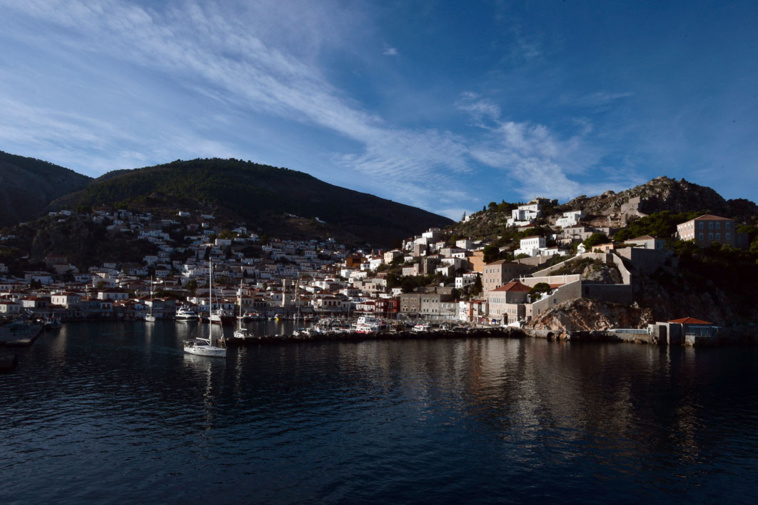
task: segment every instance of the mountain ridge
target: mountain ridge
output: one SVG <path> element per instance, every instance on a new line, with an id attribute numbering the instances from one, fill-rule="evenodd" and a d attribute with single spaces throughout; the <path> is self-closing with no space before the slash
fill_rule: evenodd
<path id="1" fill-rule="evenodd" d="M 39 216 L 42 211 L 49 203 L 65 194 L 84 188 L 92 179 L 67 168 L 34 158 L 19 156 L 0 151 L 0 227 L 13 225 Z"/>
<path id="2" fill-rule="evenodd" d="M 331 237 L 348 244 L 370 244 L 387 247 L 422 229 L 451 225 L 452 220 L 417 208 L 323 182 L 307 173 L 234 159 L 209 158 L 184 161 L 180 160 L 160 165 L 110 172 L 92 181 L 84 188 L 51 201 L 45 210 L 59 210 L 65 208 L 109 206 L 114 207 L 129 207 L 161 213 L 167 217 L 179 210 L 204 210 L 230 222 L 243 223 L 260 232 L 285 238 Z"/>

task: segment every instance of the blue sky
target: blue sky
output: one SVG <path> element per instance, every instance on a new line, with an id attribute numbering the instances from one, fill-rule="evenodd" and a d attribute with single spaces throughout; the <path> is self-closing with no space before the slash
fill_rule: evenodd
<path id="1" fill-rule="evenodd" d="M 199 157 L 232 157 L 303 171 L 330 183 L 412 205 L 456 219 L 494 201 L 524 201 L 538 195 L 560 199 L 623 190 L 664 174 L 713 187 L 725 197 L 756 200 L 758 183 L 758 2 L 654 1 L 444 1 L 250 0 L 244 1 L 0 0 L 0 151 L 48 160 L 87 175 Z"/>

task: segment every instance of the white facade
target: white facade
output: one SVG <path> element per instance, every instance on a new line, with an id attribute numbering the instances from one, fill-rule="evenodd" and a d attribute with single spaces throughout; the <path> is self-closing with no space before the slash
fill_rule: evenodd
<path id="1" fill-rule="evenodd" d="M 18 303 L 9 301 L 0 301 L 0 313 L 7 314 L 16 314 L 20 313 L 22 305 Z"/>
<path id="2" fill-rule="evenodd" d="M 473 243 L 471 240 L 467 239 L 460 239 L 462 240 L 457 240 L 455 244 L 458 248 L 466 250 L 471 250 L 473 247 Z"/>
<path id="3" fill-rule="evenodd" d="M 563 216 L 556 221 L 556 225 L 562 228 L 564 228 L 577 225 L 581 220 L 584 216 L 583 211 L 579 210 L 577 211 L 564 212 Z"/>
<path id="4" fill-rule="evenodd" d="M 455 286 L 457 289 L 461 289 L 467 286 L 475 283 L 478 274 L 474 273 L 466 273 L 461 276 L 455 278 Z"/>
<path id="5" fill-rule="evenodd" d="M 535 257 L 540 255 L 540 249 L 546 249 L 546 241 L 545 237 L 536 236 L 532 236 L 521 239 L 519 249 L 514 251 L 514 255 L 517 256 L 522 254 L 526 254 L 530 257 Z"/>
<path id="6" fill-rule="evenodd" d="M 541 205 L 537 202 L 530 202 L 529 204 L 521 205 L 516 209 L 512 210 L 512 216 L 507 221 L 507 226 L 523 226 L 531 223 L 536 219 L 541 216 Z"/>

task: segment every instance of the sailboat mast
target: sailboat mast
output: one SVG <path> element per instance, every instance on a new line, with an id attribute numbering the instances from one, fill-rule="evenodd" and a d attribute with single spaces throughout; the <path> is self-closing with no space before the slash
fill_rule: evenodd
<path id="1" fill-rule="evenodd" d="M 208 318 L 209 324 L 209 345 L 213 346 L 212 318 L 213 311 L 212 302 L 212 276 L 213 278 L 212 271 L 212 260 L 209 260 L 209 320 Z"/>
<path id="2" fill-rule="evenodd" d="M 243 314 L 242 307 L 242 291 L 243 281 L 241 278 L 240 283 L 238 294 L 239 315 L 238 317 L 238 329 L 241 329 L 242 325 Z"/>

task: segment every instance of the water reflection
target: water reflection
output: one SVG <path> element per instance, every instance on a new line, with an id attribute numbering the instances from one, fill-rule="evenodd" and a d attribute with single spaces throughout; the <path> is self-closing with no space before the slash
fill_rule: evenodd
<path id="1" fill-rule="evenodd" d="M 214 384 L 214 372 L 219 376 L 216 382 L 220 382 L 225 368 L 225 360 L 216 358 L 192 355 L 184 353 L 183 357 L 185 366 L 190 370 L 193 379 L 196 380 L 202 392 L 202 401 L 203 429 L 208 430 L 214 427 L 216 386 Z"/>
<path id="2" fill-rule="evenodd" d="M 130 482 L 162 482 L 163 487 L 141 486 L 149 501 L 165 502 L 185 498 L 194 481 L 191 468 L 225 468 L 227 480 L 186 501 L 209 499 L 232 502 L 251 492 L 259 502 L 296 502 L 495 501 L 506 494 L 515 502 L 559 496 L 593 498 L 586 490 L 597 486 L 632 499 L 668 498 L 670 493 L 720 493 L 722 499 L 745 491 L 749 480 L 734 478 L 757 464 L 758 381 L 756 349 L 675 349 L 628 345 L 594 345 L 532 340 L 473 339 L 259 344 L 229 350 L 226 360 L 183 354 L 182 341 L 212 330 L 205 324 L 159 321 L 150 326 L 140 323 L 102 323 L 66 325 L 56 334 L 44 334 L 35 346 L 21 351 L 22 364 L 14 375 L 0 376 L 0 422 L 6 436 L 0 439 L 0 451 L 15 455 L 0 477 L 0 487 L 30 497 L 43 484 L 41 475 L 63 477 L 76 472 L 82 488 L 95 489 L 105 481 L 86 454 L 71 450 L 74 445 L 120 464 L 129 479 L 110 483 L 123 496 L 130 496 Z M 46 482 L 52 501 L 65 487 Z M 259 330 L 273 333 L 265 322 Z M 430 495 L 415 494 L 417 487 Z"/>

